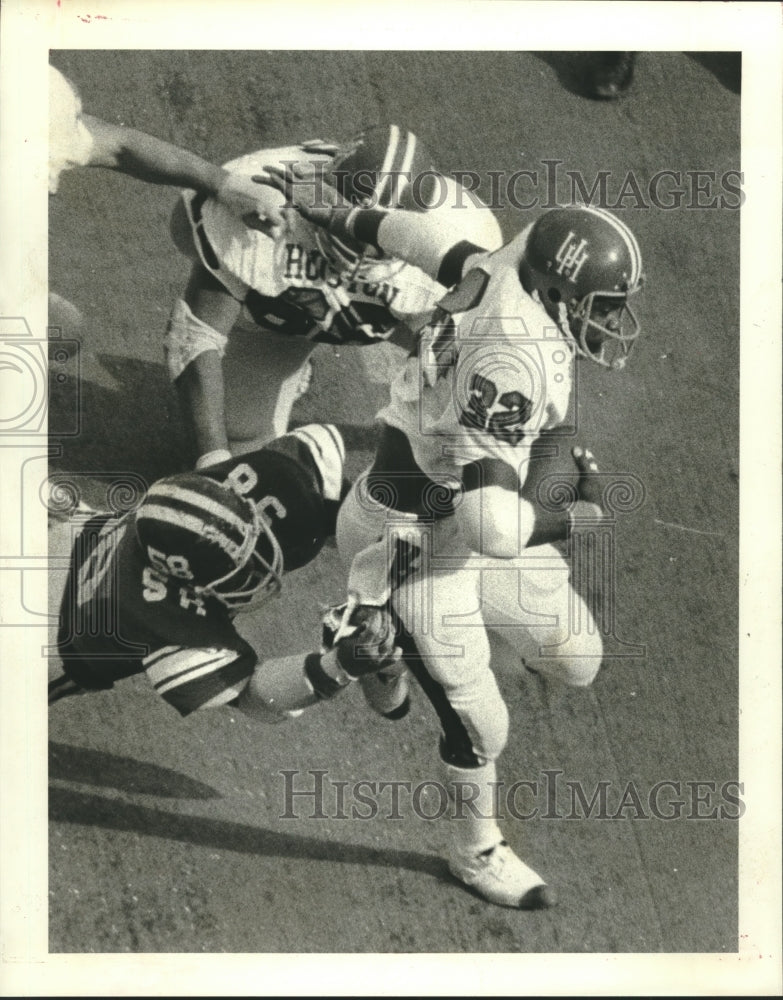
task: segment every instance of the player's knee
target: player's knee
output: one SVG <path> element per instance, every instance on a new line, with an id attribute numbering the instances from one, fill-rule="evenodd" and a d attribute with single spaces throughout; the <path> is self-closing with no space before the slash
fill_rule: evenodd
<path id="1" fill-rule="evenodd" d="M 456 512 L 456 519 L 465 540 L 471 549 L 484 555 L 502 559 L 516 558 L 524 547 L 533 529 L 533 509 L 529 504 L 520 502 L 516 492 L 497 486 L 490 486 L 466 493 Z"/>
<path id="2" fill-rule="evenodd" d="M 562 677 L 563 681 L 570 686 L 577 687 L 586 687 L 592 684 L 601 666 L 601 660 L 600 656 L 592 656 L 577 659 L 568 663 Z"/>
<path id="3" fill-rule="evenodd" d="M 496 697 L 487 705 L 486 721 L 474 745 L 477 756 L 482 763 L 493 761 L 499 757 L 507 743 L 509 728 L 509 712 L 504 700 L 498 691 Z"/>
<path id="4" fill-rule="evenodd" d="M 572 686 L 588 686 L 592 683 L 599 671 L 603 658 L 603 642 L 600 634 L 597 629 L 581 637 L 580 646 L 580 654 L 570 662 L 568 683 Z"/>
<path id="5" fill-rule="evenodd" d="M 601 666 L 603 655 L 603 644 L 600 635 L 596 632 L 579 636 L 576 642 L 572 636 L 568 654 L 561 657 L 542 657 L 530 666 L 535 671 L 574 687 L 586 687 L 592 684 Z"/>
<path id="6" fill-rule="evenodd" d="M 337 517 L 336 538 L 338 553 L 345 564 L 349 565 L 355 556 L 366 547 L 373 544 L 382 536 L 388 512 L 380 505 L 365 497 L 365 492 L 361 490 L 362 477 L 354 484 L 342 503 Z"/>

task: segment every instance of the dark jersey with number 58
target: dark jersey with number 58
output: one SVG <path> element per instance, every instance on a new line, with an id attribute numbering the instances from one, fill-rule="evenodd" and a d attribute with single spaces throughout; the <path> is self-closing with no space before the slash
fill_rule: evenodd
<path id="1" fill-rule="evenodd" d="M 116 680 L 145 671 L 162 696 L 184 715 L 218 698 L 227 702 L 237 695 L 250 676 L 258 659 L 254 650 L 236 632 L 227 609 L 216 600 L 199 598 L 183 582 L 163 575 L 149 565 L 136 538 L 132 513 L 121 517 L 100 515 L 88 521 L 75 539 L 67 583 L 61 606 L 58 645 L 66 674 L 80 686 L 89 689 L 111 688 Z"/>
<path id="2" fill-rule="evenodd" d="M 76 528 L 69 572 L 60 612 L 58 645 L 65 673 L 79 686 L 89 689 L 111 688 L 117 680 L 145 671 L 159 694 L 185 716 L 196 709 L 230 702 L 244 688 L 258 661 L 256 651 L 236 632 L 230 611 L 219 601 L 196 594 L 186 582 L 158 571 L 139 544 L 132 512 L 121 517 L 101 513 Z M 286 570 L 311 562 L 333 530 L 342 484 L 343 443 L 333 428 L 310 424 L 248 455 L 230 459 L 201 473 L 209 478 L 230 482 L 235 490 L 251 498 L 270 524 L 282 549 Z"/>

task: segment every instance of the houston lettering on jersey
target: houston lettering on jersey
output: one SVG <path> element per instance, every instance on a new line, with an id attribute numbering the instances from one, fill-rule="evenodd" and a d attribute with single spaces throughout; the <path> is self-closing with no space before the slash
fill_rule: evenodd
<path id="1" fill-rule="evenodd" d="M 401 292 L 401 288 L 388 281 L 375 281 L 338 271 L 318 248 L 309 248 L 299 243 L 287 242 L 281 272 L 282 279 L 290 285 L 278 296 L 264 295 L 252 289 L 247 294 L 245 305 L 253 320 L 260 325 L 274 328 L 293 336 L 304 336 L 316 342 L 331 343 L 366 343 L 388 338 L 397 321 L 389 310 Z"/>

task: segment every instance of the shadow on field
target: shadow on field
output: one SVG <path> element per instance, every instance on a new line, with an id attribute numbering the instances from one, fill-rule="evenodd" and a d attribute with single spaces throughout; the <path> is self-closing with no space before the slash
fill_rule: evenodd
<path id="1" fill-rule="evenodd" d="M 595 59 L 596 52 L 534 52 L 533 55 L 549 66 L 554 72 L 560 85 L 568 92 L 581 97 L 591 97 L 586 88 L 589 70 Z M 722 86 L 736 94 L 741 93 L 741 52 L 704 52 L 685 52 L 688 57 L 708 70 Z M 639 61 L 643 80 L 645 52 L 638 52 Z M 634 90 L 640 85 L 638 79 L 634 84 Z"/>
<path id="2" fill-rule="evenodd" d="M 57 779 L 82 784 L 180 799 L 213 799 L 222 797 L 216 790 L 179 772 L 154 764 L 105 752 L 50 741 L 48 763 L 50 779 Z"/>
<path id="3" fill-rule="evenodd" d="M 191 844 L 196 846 L 256 855 L 409 870 L 426 874 L 444 881 L 450 881 L 443 861 L 437 857 L 412 851 L 380 850 L 362 845 L 337 843 L 313 837 L 284 833 L 250 825 L 203 817 L 183 816 L 156 809 L 57 788 L 49 788 L 49 820 L 137 833 Z"/>
<path id="4" fill-rule="evenodd" d="M 164 366 L 140 360 L 111 355 L 97 355 L 100 366 L 119 384 L 116 389 L 97 384 L 75 375 L 64 379 L 50 378 L 49 399 L 49 440 L 61 447 L 61 455 L 52 461 L 52 468 L 93 473 L 99 476 L 103 470 L 121 470 L 138 474 L 149 482 L 189 467 L 190 448 L 175 393 Z"/>
<path id="5" fill-rule="evenodd" d="M 742 58 L 742 52 L 704 52 L 688 52 L 686 55 L 712 73 L 718 82 L 723 86 L 737 94 L 741 94 Z"/>
<path id="6" fill-rule="evenodd" d="M 545 63 L 553 70 L 559 83 L 566 91 L 581 97 L 587 97 L 585 86 L 586 75 L 595 54 L 588 52 L 535 52 L 531 54 Z"/>

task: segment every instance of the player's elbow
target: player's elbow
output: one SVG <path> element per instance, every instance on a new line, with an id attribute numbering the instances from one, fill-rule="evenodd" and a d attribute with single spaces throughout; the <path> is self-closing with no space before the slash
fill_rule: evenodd
<path id="1" fill-rule="evenodd" d="M 517 557 L 526 546 L 532 532 L 534 519 L 532 508 L 513 491 L 494 486 L 466 493 L 456 513 L 457 519 L 465 542 L 471 550 L 483 555 L 495 558 L 508 559 Z"/>

